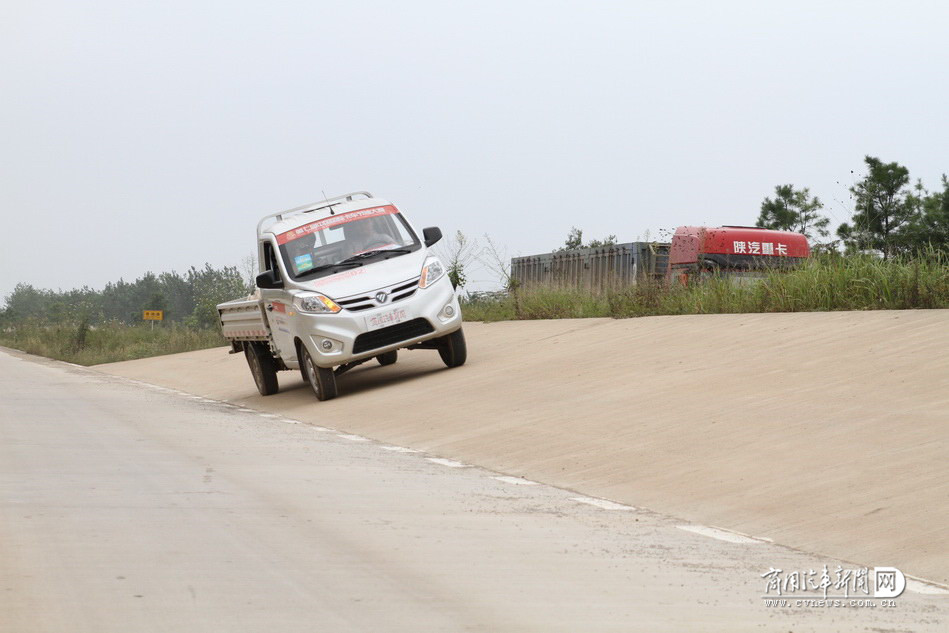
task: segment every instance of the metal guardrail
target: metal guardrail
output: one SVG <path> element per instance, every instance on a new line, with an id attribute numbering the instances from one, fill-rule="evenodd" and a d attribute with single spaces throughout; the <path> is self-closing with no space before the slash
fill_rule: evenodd
<path id="1" fill-rule="evenodd" d="M 645 242 L 632 242 L 597 248 L 590 248 L 556 252 L 513 258 L 511 262 L 511 277 L 520 287 L 540 285 L 602 290 L 631 285 L 647 279 L 662 279 L 668 267 L 669 243 Z"/>

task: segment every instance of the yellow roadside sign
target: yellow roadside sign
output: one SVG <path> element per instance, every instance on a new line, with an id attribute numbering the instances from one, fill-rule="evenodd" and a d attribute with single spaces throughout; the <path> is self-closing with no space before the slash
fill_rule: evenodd
<path id="1" fill-rule="evenodd" d="M 163 310 L 143 310 L 143 320 L 158 321 L 163 321 Z"/>

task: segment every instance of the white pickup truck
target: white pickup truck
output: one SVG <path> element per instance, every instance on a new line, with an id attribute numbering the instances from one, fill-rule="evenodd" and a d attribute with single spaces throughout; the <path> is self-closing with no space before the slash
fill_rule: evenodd
<path id="1" fill-rule="evenodd" d="M 328 400 L 337 396 L 337 375 L 374 358 L 383 366 L 395 363 L 400 348 L 437 350 L 448 368 L 464 364 L 467 354 L 459 303 L 443 263 L 429 250 L 442 237 L 438 227 L 424 228 L 422 238 L 393 204 L 364 192 L 356 192 L 263 217 L 257 228 L 258 261 L 257 292 L 254 297 L 218 304 L 222 333 L 232 346 L 231 353 L 244 352 L 259 392 L 265 396 L 278 392 L 277 371 L 299 369 L 319 400 Z"/>

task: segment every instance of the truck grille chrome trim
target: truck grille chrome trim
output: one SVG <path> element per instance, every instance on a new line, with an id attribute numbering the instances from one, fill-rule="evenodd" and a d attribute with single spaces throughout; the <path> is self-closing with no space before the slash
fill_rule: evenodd
<path id="1" fill-rule="evenodd" d="M 353 355 L 405 341 L 434 332 L 433 326 L 424 318 L 417 318 L 412 320 L 361 334 L 355 338 L 353 349 Z"/>
<path id="2" fill-rule="evenodd" d="M 418 288 L 419 276 L 411 280 L 400 282 L 391 286 L 381 288 L 358 295 L 339 298 L 334 301 L 344 309 L 355 312 L 391 304 L 414 295 Z M 384 303 L 378 302 L 373 296 L 385 293 L 390 299 Z"/>

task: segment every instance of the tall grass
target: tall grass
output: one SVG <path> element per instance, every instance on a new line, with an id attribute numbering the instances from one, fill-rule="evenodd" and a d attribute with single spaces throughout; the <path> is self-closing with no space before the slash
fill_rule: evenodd
<path id="1" fill-rule="evenodd" d="M 466 302 L 462 310 L 467 321 L 604 317 L 619 318 L 654 315 L 938 308 L 949 308 L 949 257 L 932 251 L 919 258 L 882 260 L 868 256 L 842 256 L 830 254 L 812 258 L 793 271 L 767 273 L 753 283 L 738 283 L 728 277 L 712 277 L 687 286 L 646 283 L 598 292 L 568 288 L 540 287 L 520 289 L 500 298 Z M 226 343 L 217 329 L 199 329 L 168 323 L 153 328 L 146 324 L 129 325 L 113 322 L 93 326 L 82 320 L 67 324 L 45 324 L 37 322 L 6 323 L 0 330 L 0 344 L 34 354 L 85 365 L 106 363 L 221 346 Z"/>
<path id="2" fill-rule="evenodd" d="M 201 349 L 224 345 L 225 341 L 217 329 L 193 329 L 174 324 L 163 324 L 152 328 L 146 324 L 129 325 L 113 322 L 92 327 L 85 321 L 75 324 L 48 325 L 32 322 L 19 323 L 0 328 L 0 344 L 29 353 L 83 365 L 91 365 Z"/>
<path id="3" fill-rule="evenodd" d="M 595 292 L 588 290 L 546 287 L 522 288 L 500 299 L 469 302 L 463 306 L 464 319 L 472 321 L 598 317 L 626 318 L 639 316 L 725 313 L 822 311 L 893 309 L 949 308 L 949 261 L 945 254 L 930 252 L 919 258 L 882 260 L 871 256 L 844 256 L 829 254 L 812 258 L 795 270 L 763 273 L 761 278 L 737 284 L 735 278 L 715 276 L 683 286 L 678 284 L 644 283 L 624 288 Z"/>

